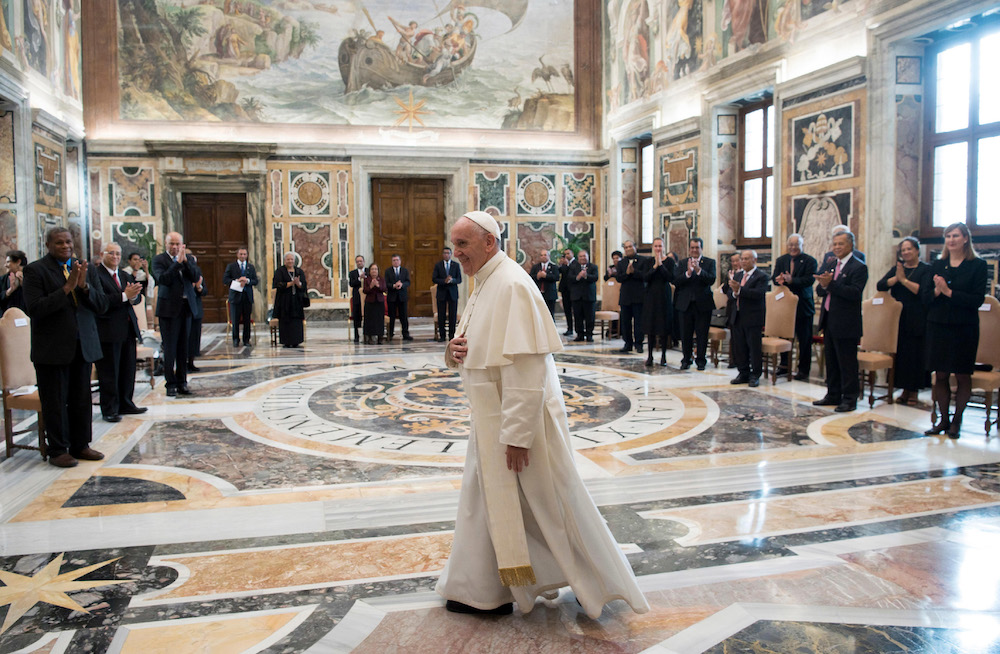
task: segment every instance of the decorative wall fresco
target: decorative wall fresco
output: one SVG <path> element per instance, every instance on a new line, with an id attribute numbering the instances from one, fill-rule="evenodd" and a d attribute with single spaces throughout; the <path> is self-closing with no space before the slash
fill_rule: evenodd
<path id="1" fill-rule="evenodd" d="M 0 249 L 4 254 L 11 250 L 18 249 L 17 218 L 16 213 L 13 209 L 0 209 Z"/>
<path id="2" fill-rule="evenodd" d="M 63 154 L 61 150 L 57 150 L 54 145 L 40 142 L 36 139 L 34 144 L 35 154 L 35 170 L 36 204 L 54 210 L 61 210 L 63 205 L 62 188 L 62 178 Z"/>
<path id="3" fill-rule="evenodd" d="M 855 147 L 854 140 L 854 103 L 848 103 L 813 114 L 803 116 L 792 121 L 791 137 L 793 144 L 794 170 L 793 185 L 797 185 L 854 176 L 853 168 Z"/>
<path id="4" fill-rule="evenodd" d="M 920 177 L 922 98 L 918 95 L 898 95 L 896 101 L 895 184 L 893 226 L 894 238 L 910 235 L 915 235 L 919 232 L 920 218 L 919 210 L 920 190 Z"/>
<path id="5" fill-rule="evenodd" d="M 494 216 L 507 215 L 507 203 L 509 183 L 509 173 L 488 171 L 486 172 L 477 172 L 474 176 L 475 194 L 473 206 Z"/>
<path id="6" fill-rule="evenodd" d="M 13 24 L 13 8 L 12 4 L 13 0 L 0 0 L 0 51 L 5 50 L 12 52 L 14 51 L 14 44 L 12 28 Z"/>
<path id="7" fill-rule="evenodd" d="M 59 9 L 60 21 L 60 35 L 62 43 L 62 68 L 63 90 L 66 96 L 75 99 L 80 99 L 82 70 L 80 28 L 81 0 L 58 0 L 57 5 Z"/>
<path id="8" fill-rule="evenodd" d="M 623 168 L 621 172 L 621 200 L 622 234 L 622 240 L 635 240 L 639 234 L 637 203 L 637 168 Z"/>
<path id="9" fill-rule="evenodd" d="M 133 167 L 114 167 L 108 169 L 108 205 L 111 209 L 111 215 L 118 216 L 150 216 L 154 214 L 155 178 L 153 168 Z"/>
<path id="10" fill-rule="evenodd" d="M 252 122 L 399 127 L 411 132 L 414 127 L 574 131 L 575 127 L 574 3 L 519 0 L 465 0 L 417 5 L 400 0 L 375 0 L 364 3 L 338 2 L 264 2 L 232 0 L 206 0 L 197 4 L 175 0 L 118 0 L 120 117 L 133 120 Z"/>
<path id="11" fill-rule="evenodd" d="M 327 224 L 315 223 L 292 223 L 290 237 L 292 248 L 301 258 L 300 266 L 306 275 L 309 292 L 324 297 L 329 297 L 332 292 L 333 268 L 334 270 L 331 226 Z M 270 270 L 269 275 L 274 273 Z"/>
<path id="12" fill-rule="evenodd" d="M 54 60 L 53 51 L 53 45 L 50 40 L 52 32 L 51 27 L 51 3 L 44 0 L 24 0 L 22 8 L 23 24 L 23 36 L 19 44 L 29 66 L 46 77 Z"/>
<path id="13" fill-rule="evenodd" d="M 554 174 L 529 173 L 519 173 L 517 177 L 516 194 L 517 215 L 535 216 L 556 215 L 556 190 Z"/>
<path id="14" fill-rule="evenodd" d="M 0 203 L 16 203 L 16 180 L 15 173 L 13 112 L 0 112 Z"/>
<path id="15" fill-rule="evenodd" d="M 737 237 L 737 171 L 738 153 L 737 144 L 733 142 L 722 142 L 717 145 L 716 156 L 716 163 L 718 171 L 718 221 L 717 230 L 719 243 L 735 244 Z"/>
<path id="16" fill-rule="evenodd" d="M 562 173 L 562 189 L 564 201 L 564 216 L 587 217 L 594 215 L 594 197 L 596 181 L 595 175 L 591 173 Z"/>
<path id="17" fill-rule="evenodd" d="M 96 167 L 88 169 L 89 196 L 90 200 L 89 204 L 91 216 L 90 225 L 90 243 L 92 251 L 99 252 L 103 250 L 104 235 L 103 232 L 103 221 L 101 181 L 101 172 L 99 168 Z"/>
<path id="18" fill-rule="evenodd" d="M 660 190 L 659 198 L 661 206 L 677 206 L 698 202 L 697 188 L 698 184 L 698 147 L 691 147 L 664 153 L 659 156 Z"/>

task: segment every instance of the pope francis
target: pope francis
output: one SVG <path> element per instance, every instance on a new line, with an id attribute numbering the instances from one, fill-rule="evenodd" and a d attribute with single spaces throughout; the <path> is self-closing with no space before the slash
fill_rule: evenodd
<path id="1" fill-rule="evenodd" d="M 471 431 L 451 555 L 436 588 L 451 612 L 508 614 L 515 600 L 523 613 L 531 611 L 537 597 L 570 585 L 587 616 L 598 618 L 606 602 L 623 598 L 636 612 L 643 613 L 649 608 L 623 555 L 575 469 L 564 402 L 552 353 L 562 350 L 561 340 L 540 292 L 527 273 L 499 249 L 500 226 L 488 213 L 475 211 L 462 216 L 450 232 L 455 255 L 465 273 L 475 277 L 475 287 L 457 329 L 458 336 L 449 342 L 445 355 L 447 366 L 459 370 L 471 407 Z"/>

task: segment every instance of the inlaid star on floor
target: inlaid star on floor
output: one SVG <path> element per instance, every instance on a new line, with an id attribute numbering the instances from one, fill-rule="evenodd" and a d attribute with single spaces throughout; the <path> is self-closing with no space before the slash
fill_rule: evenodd
<path id="1" fill-rule="evenodd" d="M 397 97 L 393 97 L 401 109 L 393 112 L 401 117 L 394 123 L 397 127 L 405 122 L 409 123 L 408 128 L 412 131 L 414 120 L 422 126 L 426 126 L 420 118 L 420 115 L 430 114 L 431 112 L 423 109 L 426 100 L 421 100 L 414 105 L 413 91 L 410 89 L 408 102 L 405 103 Z"/>
<path id="2" fill-rule="evenodd" d="M 34 576 L 27 576 L 0 570 L 0 580 L 6 585 L 0 588 L 0 606 L 10 605 L 0 633 L 3 633 L 36 604 L 41 602 L 73 610 L 89 613 L 86 609 L 69 597 L 68 592 L 130 582 L 132 580 L 109 580 L 75 581 L 81 577 L 110 563 L 117 561 L 120 557 L 60 574 L 59 571 L 65 555 L 61 553 Z"/>

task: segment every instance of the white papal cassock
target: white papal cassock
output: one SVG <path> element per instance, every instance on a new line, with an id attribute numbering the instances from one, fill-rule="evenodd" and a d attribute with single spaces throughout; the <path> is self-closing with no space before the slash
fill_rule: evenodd
<path id="1" fill-rule="evenodd" d="M 444 597 L 481 609 L 491 609 L 514 600 L 526 614 L 542 592 L 570 585 L 588 616 L 598 618 L 605 603 L 622 598 L 638 613 L 647 612 L 649 607 L 636 582 L 633 572 L 580 478 L 573 461 L 565 407 L 552 353 L 564 349 L 541 293 L 524 270 L 500 251 L 475 274 L 475 288 L 457 332 L 467 337 L 468 355 L 458 367 L 472 409 L 472 424 L 451 555 L 435 590 Z M 504 586 L 498 573 L 497 532 L 501 542 L 520 529 L 510 518 L 510 507 L 498 506 L 493 482 L 484 483 L 484 476 L 505 475 L 520 502 L 520 519 L 535 580 L 534 584 Z M 529 465 L 519 474 L 506 470 L 505 445 L 529 448 Z"/>

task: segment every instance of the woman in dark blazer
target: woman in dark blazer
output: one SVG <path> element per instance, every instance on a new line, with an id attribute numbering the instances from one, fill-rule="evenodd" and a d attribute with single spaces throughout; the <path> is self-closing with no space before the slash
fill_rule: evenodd
<path id="1" fill-rule="evenodd" d="M 283 265 L 276 270 L 273 277 L 272 287 L 276 290 L 273 309 L 273 316 L 278 319 L 279 340 L 285 348 L 294 348 L 299 346 L 304 339 L 304 331 L 303 327 L 304 313 L 303 299 L 306 295 L 306 278 L 302 269 L 295 266 L 295 253 L 289 252 L 283 256 Z"/>
<path id="2" fill-rule="evenodd" d="M 26 312 L 26 306 L 23 294 L 22 284 L 23 280 L 23 269 L 27 264 L 27 258 L 24 252 L 19 250 L 10 250 L 6 256 L 6 272 L 0 279 L 0 315 L 9 308 L 18 308 Z"/>
<path id="3" fill-rule="evenodd" d="M 909 235 L 899 243 L 897 251 L 897 263 L 877 283 L 877 291 L 889 291 L 893 298 L 902 303 L 902 311 L 900 315 L 894 378 L 894 385 L 903 390 L 896 401 L 902 404 L 916 404 L 917 394 L 926 384 L 925 351 L 925 337 L 927 321 L 927 302 L 933 285 L 931 279 L 931 266 L 919 260 L 919 240 Z"/>
<path id="4" fill-rule="evenodd" d="M 955 223 L 944 229 L 945 247 L 940 257 L 932 263 L 932 286 L 927 328 L 928 368 L 935 372 L 933 397 L 941 417 L 939 423 L 924 433 L 931 434 L 947 433 L 950 438 L 959 438 L 963 413 L 971 395 L 971 382 L 979 341 L 979 323 L 978 308 L 984 303 L 988 273 L 986 262 L 976 255 L 969 230 L 965 223 Z M 956 375 L 955 413 L 949 418 L 951 395 L 950 374 Z"/>
<path id="5" fill-rule="evenodd" d="M 368 274 L 364 281 L 363 288 L 365 295 L 363 330 L 366 344 L 370 344 L 377 336 L 377 343 L 382 345 L 384 330 L 384 318 L 386 310 L 386 294 L 387 288 L 385 279 L 379 273 L 378 264 L 372 263 L 368 269 Z"/>
<path id="6" fill-rule="evenodd" d="M 666 366 L 666 353 L 673 329 L 673 312 L 671 283 L 674 276 L 674 261 L 666 255 L 662 238 L 654 238 L 653 243 L 653 257 L 647 261 L 641 275 L 646 286 L 643 303 L 642 328 L 648 339 L 648 353 L 645 365 L 650 368 L 653 364 L 653 349 L 659 336 L 661 351 L 660 365 Z"/>

